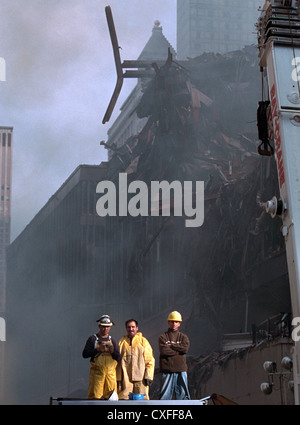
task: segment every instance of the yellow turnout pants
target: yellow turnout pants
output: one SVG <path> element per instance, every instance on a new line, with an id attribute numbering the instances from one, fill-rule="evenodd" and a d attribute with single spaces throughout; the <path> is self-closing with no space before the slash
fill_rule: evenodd
<path id="1" fill-rule="evenodd" d="M 88 392 L 88 399 L 103 399 L 108 398 L 110 392 L 114 390 L 117 391 L 116 372 L 117 361 L 113 359 L 110 353 L 104 352 L 94 358 L 90 365 L 89 383 Z"/>

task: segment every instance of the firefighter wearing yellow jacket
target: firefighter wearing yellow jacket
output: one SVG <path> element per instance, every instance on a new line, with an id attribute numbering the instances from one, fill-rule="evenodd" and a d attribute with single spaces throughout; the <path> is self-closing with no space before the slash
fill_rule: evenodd
<path id="1" fill-rule="evenodd" d="M 138 322 L 134 319 L 128 319 L 125 324 L 127 333 L 119 342 L 119 348 L 121 356 L 121 360 L 117 367 L 118 395 L 119 399 L 129 399 L 129 393 L 134 393 L 145 394 L 144 399 L 149 400 L 149 387 L 153 381 L 155 364 L 155 359 L 153 355 L 153 351 L 151 346 L 147 339 L 143 337 L 141 332 L 138 332 Z"/>

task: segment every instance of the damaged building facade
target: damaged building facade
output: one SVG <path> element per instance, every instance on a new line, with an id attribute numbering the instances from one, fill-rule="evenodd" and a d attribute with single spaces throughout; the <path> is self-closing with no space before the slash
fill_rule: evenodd
<path id="1" fill-rule="evenodd" d="M 118 339 L 124 334 L 124 321 L 133 316 L 139 321 L 140 329 L 151 343 L 158 363 L 157 337 L 167 326 L 167 314 L 174 309 L 179 310 L 183 316 L 182 330 L 189 335 L 191 342 L 190 356 L 199 359 L 191 364 L 190 382 L 195 399 L 204 395 L 196 376 L 202 356 L 222 350 L 223 334 L 248 333 L 267 318 L 290 310 L 290 301 L 284 242 L 280 232 L 280 221 L 265 215 L 263 203 L 276 193 L 278 185 L 274 157 L 260 157 L 257 152 L 256 109 L 260 94 L 260 81 L 257 52 L 253 46 L 223 55 L 207 54 L 182 62 L 175 62 L 170 48 L 163 64 L 154 64 L 154 76 L 141 90 L 139 100 L 132 111 L 143 124 L 136 134 L 132 134 L 120 145 L 105 144 L 111 150 L 109 160 L 97 166 L 79 166 L 8 249 L 7 314 L 8 332 L 6 368 L 7 401 L 15 403 L 47 403 L 50 396 L 84 395 L 88 384 L 88 363 L 80 356 L 87 337 L 96 330 L 96 320 L 99 314 L 110 314 L 116 324 L 111 333 Z M 127 173 L 128 183 L 139 180 L 148 184 L 152 181 L 203 181 L 205 185 L 204 224 L 198 227 L 188 228 L 184 226 L 185 216 L 155 216 L 99 217 L 96 212 L 96 186 L 99 181 L 108 180 L 117 184 L 120 173 Z"/>

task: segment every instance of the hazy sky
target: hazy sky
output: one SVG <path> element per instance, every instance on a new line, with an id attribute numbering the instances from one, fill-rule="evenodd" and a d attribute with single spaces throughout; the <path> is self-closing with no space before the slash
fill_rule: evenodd
<path id="1" fill-rule="evenodd" d="M 18 235 L 79 164 L 98 164 L 107 158 L 105 149 L 98 144 L 102 140 L 107 140 L 107 131 L 116 117 L 123 102 L 135 84 L 135 80 L 125 80 L 120 97 L 111 120 L 103 126 L 102 120 L 114 88 L 116 78 L 113 54 L 105 14 L 105 6 L 111 6 L 119 42 L 122 60 L 137 58 L 151 35 L 155 19 L 160 20 L 164 34 L 176 50 L 176 0 L 0 0 L 0 56 L 6 61 L 6 82 L 0 81 L 0 126 L 14 126 L 12 209 L 12 240 Z"/>

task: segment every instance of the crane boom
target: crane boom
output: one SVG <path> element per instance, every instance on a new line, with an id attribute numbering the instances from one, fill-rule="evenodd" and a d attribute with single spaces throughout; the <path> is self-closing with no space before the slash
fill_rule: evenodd
<path id="1" fill-rule="evenodd" d="M 267 76 L 272 131 L 278 176 L 280 199 L 274 198 L 267 202 L 266 210 L 273 216 L 279 215 L 283 221 L 282 232 L 285 240 L 291 298 L 292 313 L 294 318 L 300 318 L 300 74 L 300 20 L 299 11 L 300 1 L 296 0 L 266 0 L 264 7 L 257 24 L 259 54 L 261 71 Z M 298 341 L 294 341 L 293 358 L 294 390 L 295 404 L 300 405 L 300 346 Z"/>

